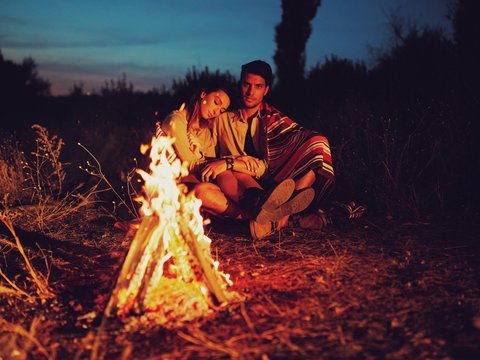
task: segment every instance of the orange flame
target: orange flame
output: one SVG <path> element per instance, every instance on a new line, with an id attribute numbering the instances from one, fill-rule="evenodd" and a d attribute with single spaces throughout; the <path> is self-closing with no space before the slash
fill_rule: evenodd
<path id="1" fill-rule="evenodd" d="M 166 323 L 172 320 L 189 320 L 207 313 L 218 304 L 226 303 L 230 296 L 225 289 L 232 284 L 228 275 L 218 270 L 219 262 L 213 260 L 210 253 L 211 240 L 204 234 L 203 219 L 200 213 L 201 201 L 196 198 L 192 192 L 187 194 L 186 185 L 178 184 L 181 178 L 188 174 L 187 165 L 174 156 L 173 139 L 161 136 L 151 140 L 150 151 L 151 162 L 149 168 L 150 172 L 138 171 L 144 180 L 144 194 L 139 200 L 141 204 L 142 222 L 133 240 L 106 310 L 107 317 L 114 313 L 123 317 L 133 311 L 144 313 L 149 312 L 156 312 L 156 322 Z M 148 148 L 142 147 L 142 151 L 147 152 Z"/>

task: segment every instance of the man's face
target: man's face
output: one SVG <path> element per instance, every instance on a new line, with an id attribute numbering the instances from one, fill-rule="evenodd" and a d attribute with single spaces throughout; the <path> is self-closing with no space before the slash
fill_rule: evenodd
<path id="1" fill-rule="evenodd" d="M 258 75 L 253 74 L 249 73 L 244 73 L 241 80 L 241 84 L 242 96 L 244 104 L 246 108 L 254 108 L 260 105 L 263 101 L 264 97 L 269 91 L 269 86 L 266 85 L 264 78 Z"/>

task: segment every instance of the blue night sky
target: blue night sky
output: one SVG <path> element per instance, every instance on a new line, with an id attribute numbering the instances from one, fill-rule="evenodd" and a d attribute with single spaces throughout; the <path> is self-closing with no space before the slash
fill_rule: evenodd
<path id="1" fill-rule="evenodd" d="M 275 51 L 275 26 L 281 21 L 281 0 L 142 0 L 128 1 L 84 0 L 80 1 L 54 0 L 0 0 L 0 48 L 5 58 L 19 62 L 30 56 L 36 61 L 40 75 L 52 82 L 52 94 L 65 94 L 76 84 L 83 83 L 86 91 L 98 89 L 108 80 L 121 78 L 124 73 L 137 90 L 148 90 L 153 88 L 170 87 L 173 79 L 181 78 L 194 66 L 201 69 L 207 66 L 212 70 L 229 71 L 238 78 L 240 65 L 254 59 L 264 59 L 272 64 Z M 395 11 L 412 23 L 444 28 L 449 33 L 450 27 L 446 17 L 448 0 L 323 0 L 312 23 L 313 31 L 307 45 L 307 69 L 331 55 L 370 63 L 369 47 L 379 48 L 388 42 L 388 16 Z"/>

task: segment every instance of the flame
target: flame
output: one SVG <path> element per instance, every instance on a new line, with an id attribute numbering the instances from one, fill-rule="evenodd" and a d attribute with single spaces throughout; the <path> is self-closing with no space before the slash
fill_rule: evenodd
<path id="1" fill-rule="evenodd" d="M 225 289 L 232 284 L 229 275 L 219 271 L 219 262 L 212 259 L 210 252 L 211 240 L 204 234 L 203 219 L 200 213 L 201 201 L 194 196 L 193 192 L 187 193 L 187 187 L 180 183 L 180 179 L 188 174 L 187 165 L 174 156 L 173 139 L 163 136 L 153 138 L 149 147 L 151 162 L 149 166 L 149 172 L 139 171 L 144 181 L 143 195 L 138 200 L 141 204 L 142 221 L 133 240 L 106 310 L 107 317 L 114 314 L 123 317 L 133 312 L 141 313 L 156 312 L 157 322 L 166 323 L 173 319 L 183 321 L 204 315 L 220 304 L 226 303 L 230 296 Z M 147 152 L 148 148 L 143 146 L 141 150 Z"/>

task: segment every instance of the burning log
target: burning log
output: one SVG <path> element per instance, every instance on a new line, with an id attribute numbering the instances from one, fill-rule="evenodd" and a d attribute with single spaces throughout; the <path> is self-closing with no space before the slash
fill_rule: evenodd
<path id="1" fill-rule="evenodd" d="M 172 159 L 173 149 L 171 145 L 174 140 L 164 137 L 152 139 L 150 154 L 151 158 L 150 173 L 139 171 L 145 181 L 144 195 L 141 199 L 143 218 L 131 244 L 105 312 L 106 317 L 114 316 L 125 317 L 132 313 L 143 314 L 148 312 L 155 313 L 156 322 L 167 323 L 172 320 L 178 321 L 189 320 L 208 313 L 218 305 L 225 303 L 233 296 L 226 291 L 227 286 L 232 284 L 228 275 L 218 271 L 218 262 L 213 261 L 210 252 L 211 240 L 204 234 L 203 219 L 200 213 L 201 201 L 195 198 L 192 192 L 188 194 L 185 186 L 177 183 L 179 179 L 187 174 L 186 164 L 181 164 L 179 159 Z"/>

